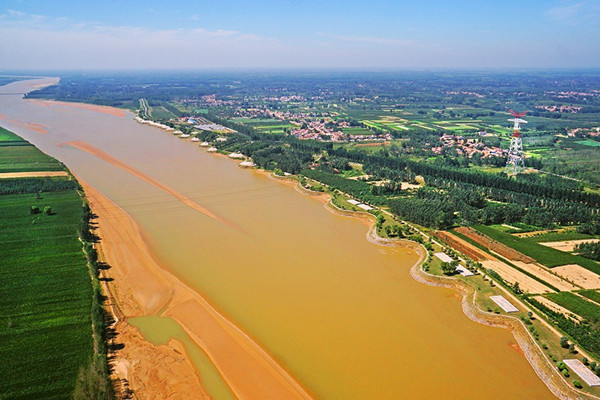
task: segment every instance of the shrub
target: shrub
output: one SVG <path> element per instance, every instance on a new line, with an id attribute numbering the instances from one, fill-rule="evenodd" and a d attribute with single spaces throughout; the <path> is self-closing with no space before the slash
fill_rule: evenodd
<path id="1" fill-rule="evenodd" d="M 31 206 L 30 209 L 30 214 L 34 215 L 40 213 L 40 210 L 38 206 Z"/>
<path id="2" fill-rule="evenodd" d="M 582 384 L 576 379 L 574 380 L 573 381 L 573 385 L 577 388 L 582 388 Z"/>

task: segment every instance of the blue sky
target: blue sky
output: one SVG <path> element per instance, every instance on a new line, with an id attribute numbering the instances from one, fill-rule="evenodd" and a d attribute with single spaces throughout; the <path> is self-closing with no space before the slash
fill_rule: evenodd
<path id="1" fill-rule="evenodd" d="M 365 1 L 242 1 L 232 0 L 210 1 L 60 1 L 0 0 L 0 69 L 138 69 L 176 68 L 189 69 L 219 68 L 539 68 L 600 67 L 600 0 L 473 0 Z"/>

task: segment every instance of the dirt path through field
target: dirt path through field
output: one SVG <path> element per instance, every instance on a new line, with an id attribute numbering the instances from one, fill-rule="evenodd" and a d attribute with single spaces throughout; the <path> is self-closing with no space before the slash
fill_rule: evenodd
<path id="1" fill-rule="evenodd" d="M 68 176 L 68 173 L 65 171 L 35 171 L 31 172 L 16 172 L 0 173 L 0 179 L 15 178 L 38 177 L 49 177 Z"/>

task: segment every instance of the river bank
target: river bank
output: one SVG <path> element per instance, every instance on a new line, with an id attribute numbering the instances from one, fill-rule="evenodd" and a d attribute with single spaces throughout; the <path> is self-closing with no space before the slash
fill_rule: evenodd
<path id="1" fill-rule="evenodd" d="M 119 352 L 113 368 L 119 380 L 126 380 L 130 388 L 141 398 L 163 398 L 175 394 L 182 398 L 208 398 L 193 367 L 178 341 L 173 340 L 166 346 L 155 346 L 143 339 L 137 330 L 126 323 L 128 318 L 150 315 L 162 315 L 171 317 L 179 323 L 195 342 L 209 357 L 233 393 L 240 399 L 266 398 L 309 399 L 310 395 L 260 347 L 215 309 L 201 296 L 168 272 L 154 257 L 138 225 L 118 206 L 89 185 L 81 181 L 91 208 L 98 217 L 98 234 L 101 239 L 102 252 L 105 262 L 110 266 L 105 277 L 114 279 L 106 284 L 112 300 L 122 317 L 115 328 L 126 347 Z"/>
<path id="2" fill-rule="evenodd" d="M 477 304 L 477 289 L 471 285 L 454 278 L 432 274 L 423 270 L 422 265 L 428 256 L 428 252 L 422 244 L 410 240 L 386 238 L 379 236 L 375 225 L 376 219 L 373 214 L 362 211 L 351 211 L 340 208 L 333 201 L 333 194 L 312 191 L 303 187 L 297 180 L 271 175 L 278 180 L 295 186 L 300 193 L 319 199 L 331 213 L 339 215 L 357 218 L 365 222 L 370 226 L 367 236 L 367 240 L 372 243 L 386 246 L 400 246 L 410 248 L 419 254 L 419 259 L 410 270 L 411 276 L 417 281 L 429 286 L 450 288 L 457 291 L 462 297 L 461 303 L 464 314 L 473 321 L 485 325 L 509 330 L 513 335 L 517 343 L 516 349 L 526 358 L 538 376 L 556 397 L 565 400 L 573 399 L 586 400 L 599 399 L 600 397 L 576 389 L 565 380 L 563 376 L 548 359 L 540 346 L 534 339 L 523 322 L 515 317 L 507 315 L 500 315 L 484 311 Z M 527 311 L 532 310 L 504 288 L 499 286 L 505 296 L 516 302 Z"/>

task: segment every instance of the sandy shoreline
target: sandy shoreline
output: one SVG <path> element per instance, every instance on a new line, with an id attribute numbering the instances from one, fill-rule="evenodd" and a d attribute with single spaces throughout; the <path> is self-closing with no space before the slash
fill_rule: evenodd
<path id="1" fill-rule="evenodd" d="M 156 314 L 163 309 L 162 315 L 174 318 L 211 360 L 225 382 L 238 399 L 272 398 L 277 399 L 311 399 L 310 394 L 281 366 L 263 349 L 229 320 L 210 305 L 208 301 L 175 277 L 154 258 L 139 227 L 132 218 L 114 203 L 90 186 L 80 181 L 93 211 L 97 215 L 103 256 L 111 268 L 107 270 L 107 277 L 115 279 L 108 284 L 110 295 L 125 318 Z M 192 365 L 178 342 L 173 341 L 167 346 L 155 346 L 143 340 L 135 328 L 122 321 L 117 329 L 126 347 L 117 353 L 114 365 L 119 379 L 126 379 L 130 387 L 140 399 L 165 398 L 175 393 L 181 398 L 208 398 Z M 156 352 L 170 355 L 170 359 L 157 360 Z"/>
<path id="2" fill-rule="evenodd" d="M 25 101 L 33 102 L 42 106 L 49 107 L 76 108 L 85 110 L 98 112 L 122 118 L 127 115 L 127 111 L 125 110 L 113 107 L 84 103 L 80 103 L 63 101 L 53 100 L 31 99 L 26 99 Z M 52 85 L 56 83 L 51 83 L 46 85 L 41 85 L 40 88 Z"/>
<path id="3" fill-rule="evenodd" d="M 537 343 L 532 338 L 524 324 L 518 318 L 506 315 L 498 315 L 481 310 L 476 304 L 476 298 L 477 292 L 470 287 L 454 278 L 433 275 L 423 271 L 420 265 L 424 258 L 409 271 L 414 279 L 426 285 L 450 288 L 458 291 L 462 296 L 462 309 L 466 316 L 474 321 L 485 325 L 507 329 L 511 331 L 520 348 L 520 352 L 524 355 L 538 376 L 557 398 L 566 400 L 573 399 L 599 399 L 597 397 L 576 389 L 568 383 L 547 358 Z M 514 299 L 512 295 L 504 290 L 507 297 Z"/>

